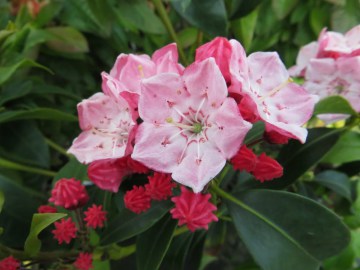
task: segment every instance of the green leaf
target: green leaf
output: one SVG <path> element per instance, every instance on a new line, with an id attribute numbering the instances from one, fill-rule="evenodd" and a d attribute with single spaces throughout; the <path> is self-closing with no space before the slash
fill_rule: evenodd
<path id="1" fill-rule="evenodd" d="M 340 138 L 330 151 L 325 156 L 322 161 L 334 164 L 341 164 L 360 160 L 360 132 L 347 132 L 340 137 Z"/>
<path id="2" fill-rule="evenodd" d="M 242 18 L 232 22 L 232 28 L 234 32 L 235 38 L 239 40 L 243 45 L 246 50 L 248 51 L 251 45 L 253 38 L 257 21 L 259 11 L 257 8 L 245 17 Z"/>
<path id="3" fill-rule="evenodd" d="M 68 214 L 60 213 L 52 213 L 38 214 L 38 213 L 33 215 L 30 231 L 28 236 L 25 242 L 24 249 L 25 253 L 32 257 L 37 255 L 41 248 L 41 242 L 38 237 L 41 232 L 50 225 L 56 221 L 66 216 Z"/>
<path id="4" fill-rule="evenodd" d="M 130 2 L 126 1 L 119 1 L 119 6 L 116 11 L 123 21 L 124 20 L 133 25 L 137 28 L 146 33 L 157 34 L 167 34 L 166 29 L 161 21 L 150 8 L 146 1 L 142 0 L 134 0 Z"/>
<path id="5" fill-rule="evenodd" d="M 244 140 L 245 144 L 248 144 L 262 138 L 265 130 L 265 123 L 261 121 L 257 121 L 259 122 L 254 123 L 252 127 L 248 133 L 247 133 L 245 138 Z"/>
<path id="6" fill-rule="evenodd" d="M 0 190 L 0 214 L 2 210 L 4 205 L 5 199 L 4 193 Z"/>
<path id="7" fill-rule="evenodd" d="M 54 18 L 60 11 L 63 5 L 63 1 L 61 0 L 51 0 L 53 1 L 46 2 L 46 4 L 42 7 L 41 7 L 40 11 L 37 15 L 33 23 L 39 28 L 44 26 L 54 19 Z"/>
<path id="8" fill-rule="evenodd" d="M 67 163 L 62 167 L 54 178 L 54 182 L 62 178 L 75 178 L 79 180 L 88 180 L 87 171 L 87 165 L 85 165 L 81 163 L 75 158 L 71 158 L 68 163 Z"/>
<path id="9" fill-rule="evenodd" d="M 101 245 L 106 245 L 114 243 L 123 241 L 139 234 L 145 231 L 152 226 L 166 214 L 172 206 L 172 204 L 170 201 L 154 202 L 151 207 L 146 213 L 136 214 L 127 209 L 125 209 L 118 214 L 109 224 L 107 229 L 103 233 L 101 236 Z"/>
<path id="10" fill-rule="evenodd" d="M 354 247 L 353 243 L 349 243 L 351 244 L 344 250 L 339 254 L 324 261 L 324 269 L 329 270 L 337 270 L 352 269 L 352 265 L 353 265 L 356 258 Z"/>
<path id="11" fill-rule="evenodd" d="M 310 23 L 313 31 L 315 35 L 318 35 L 324 27 L 326 27 L 330 22 L 331 10 L 329 6 L 325 6 L 313 7 L 310 13 Z"/>
<path id="12" fill-rule="evenodd" d="M 223 36 L 227 36 L 227 15 L 225 6 L 224 1 L 220 0 L 201 0 L 193 1 L 171 0 L 170 2 L 176 11 L 186 20 L 192 25 L 197 27 L 207 33 L 211 35 L 217 36 L 218 35 Z"/>
<path id="13" fill-rule="evenodd" d="M 298 2 L 298 0 L 272 0 L 272 7 L 278 19 L 283 19 L 294 9 Z"/>
<path id="14" fill-rule="evenodd" d="M 7 80 L 11 78 L 11 77 L 18 69 L 26 67 L 35 67 L 43 69 L 49 72 L 50 73 L 52 73 L 52 71 L 46 67 L 40 64 L 39 64 L 32 60 L 28 59 L 23 59 L 18 62 L 9 66 L 4 66 L 0 67 L 0 85 L 7 81 Z"/>
<path id="15" fill-rule="evenodd" d="M 332 113 L 337 114 L 344 114 L 357 115 L 357 113 L 346 99 L 340 96 L 331 96 L 322 100 L 316 104 L 313 115 L 324 114 Z"/>
<path id="16" fill-rule="evenodd" d="M 54 50 L 59 52 L 70 53 L 84 53 L 89 51 L 88 43 L 84 35 L 76 29 L 71 27 L 66 27 L 61 26 L 57 27 L 50 27 L 45 30 L 54 36 L 53 38 L 47 41 L 46 45 L 50 48 Z"/>
<path id="17" fill-rule="evenodd" d="M 69 114 L 59 110 L 50 108 L 34 108 L 32 109 L 27 110 L 5 111 L 0 113 L 0 123 L 3 123 L 11 121 L 29 119 L 54 120 L 55 121 L 65 121 L 76 122 L 78 121 L 77 117 L 71 114 Z"/>
<path id="18" fill-rule="evenodd" d="M 309 133 L 305 144 L 301 144 L 300 142 L 293 140 L 283 147 L 279 154 L 277 159 L 284 169 L 284 173 L 282 177 L 265 183 L 259 184 L 262 187 L 279 188 L 283 188 L 293 183 L 309 169 L 320 161 L 323 157 L 333 146 L 337 141 L 342 131 L 341 129 L 316 128 L 312 129 L 309 129 Z"/>
<path id="19" fill-rule="evenodd" d="M 137 260 L 137 270 L 145 270 L 150 269 L 157 270 L 159 267 L 169 247 L 172 240 L 174 231 L 177 225 L 178 221 L 174 219 L 169 215 L 165 215 L 163 218 L 148 230 L 138 236 L 136 244 L 137 248 L 136 252 Z"/>
<path id="20" fill-rule="evenodd" d="M 317 174 L 315 178 L 316 182 L 332 190 L 342 196 L 351 201 L 351 187 L 350 180 L 346 174 L 335 171 L 329 170 Z"/>
<path id="21" fill-rule="evenodd" d="M 265 270 L 318 270 L 321 261 L 338 253 L 348 245 L 350 238 L 349 231 L 339 218 L 332 212 L 328 209 L 314 201 L 298 195 L 282 191 L 264 190 L 253 190 L 242 193 L 235 194 L 236 198 L 228 196 L 227 204 L 237 230 L 241 238 L 244 242 L 258 264 Z"/>
<path id="22" fill-rule="evenodd" d="M 1 93 L 0 94 L 0 106 L 10 101 L 23 97 L 28 94 L 29 94 L 32 88 L 32 83 L 29 81 L 15 81 L 5 85 L 4 86 Z"/>
<path id="23" fill-rule="evenodd" d="M 231 14 L 230 19 L 236 19 L 247 16 L 248 15 L 255 10 L 255 8 L 263 1 L 259 0 L 254 0 L 250 1 L 242 0 L 236 0 L 231 2 L 232 6 L 231 7 Z"/>
<path id="24" fill-rule="evenodd" d="M 193 27 L 187 27 L 178 33 L 179 40 L 182 45 L 183 48 L 185 48 L 189 47 L 195 43 L 197 38 L 198 32 L 198 31 L 200 31 Z"/>

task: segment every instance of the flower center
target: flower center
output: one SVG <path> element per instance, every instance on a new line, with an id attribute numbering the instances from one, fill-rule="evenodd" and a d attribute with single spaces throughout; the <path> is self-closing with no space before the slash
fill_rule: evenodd
<path id="1" fill-rule="evenodd" d="M 193 125 L 193 129 L 192 131 L 196 134 L 198 134 L 202 132 L 202 128 L 203 128 L 202 124 L 198 123 L 194 123 Z"/>

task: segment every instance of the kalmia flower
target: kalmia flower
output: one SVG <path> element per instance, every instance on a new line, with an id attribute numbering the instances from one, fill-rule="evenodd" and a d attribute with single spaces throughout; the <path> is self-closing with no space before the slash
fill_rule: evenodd
<path id="1" fill-rule="evenodd" d="M 139 214 L 146 211 L 150 208 L 151 202 L 151 198 L 147 191 L 146 191 L 144 187 L 140 186 L 133 186 L 133 189 L 126 192 L 124 199 L 125 207 L 135 213 Z"/>
<path id="2" fill-rule="evenodd" d="M 93 228 L 93 229 L 100 228 L 104 226 L 104 221 L 108 220 L 107 219 L 106 216 L 107 212 L 102 210 L 102 205 L 96 206 L 98 205 L 93 204 L 92 206 L 87 209 L 88 210 L 84 212 L 85 216 L 84 221 L 85 221 L 87 226 Z"/>
<path id="3" fill-rule="evenodd" d="M 16 270 L 20 268 L 20 262 L 12 256 L 9 256 L 0 261 L 0 270 Z"/>
<path id="4" fill-rule="evenodd" d="M 238 170 L 242 170 L 246 171 L 250 173 L 254 171 L 257 161 L 257 157 L 254 152 L 250 149 L 243 145 L 236 154 L 230 161 L 234 168 L 234 169 Z"/>
<path id="5" fill-rule="evenodd" d="M 47 205 L 41 205 L 40 207 L 39 205 L 38 212 L 39 213 L 57 213 L 57 209 L 54 207 Z"/>
<path id="6" fill-rule="evenodd" d="M 181 192 L 180 196 L 174 197 L 171 199 L 175 204 L 175 208 L 171 209 L 170 212 L 173 218 L 179 220 L 179 225 L 186 225 L 190 231 L 194 231 L 201 228 L 208 230 L 208 224 L 214 221 L 219 221 L 213 211 L 217 210 L 216 206 L 209 202 L 211 195 L 209 194 L 194 193 L 181 185 Z"/>
<path id="7" fill-rule="evenodd" d="M 115 99 L 101 93 L 97 93 L 78 104 L 79 123 L 82 132 L 74 141 L 68 152 L 74 154 L 79 161 L 85 163 L 89 163 L 96 160 L 111 158 L 120 158 L 132 152 L 132 145 L 129 139 L 136 124 L 129 103 L 123 98 L 119 96 Z"/>
<path id="8" fill-rule="evenodd" d="M 228 159 L 235 155 L 251 125 L 242 118 L 237 107 L 235 100 L 227 97 L 228 92 L 225 81 L 213 57 L 200 62 L 195 63 L 185 69 L 183 76 L 173 73 L 160 74 L 142 81 L 141 92 L 139 103 L 139 113 L 144 122 L 140 124 L 136 136 L 136 141 L 132 157 L 155 171 L 172 174 L 172 178 L 179 183 L 190 187 L 196 192 L 200 192 L 207 183 L 220 172 Z"/>
<path id="9" fill-rule="evenodd" d="M 88 270 L 93 268 L 92 261 L 93 261 L 92 256 L 92 254 L 84 252 L 81 252 L 78 256 L 75 262 L 74 261 L 74 266 L 79 270 Z"/>
<path id="10" fill-rule="evenodd" d="M 265 128 L 264 139 L 268 142 L 274 144 L 287 144 L 290 138 L 289 137 L 278 132 L 269 125 L 268 124 Z"/>
<path id="11" fill-rule="evenodd" d="M 59 221 L 54 223 L 56 229 L 52 231 L 54 238 L 58 240 L 59 244 L 61 244 L 64 242 L 68 244 L 69 244 L 72 239 L 76 238 L 76 234 L 77 230 L 75 223 L 73 222 L 71 218 L 65 219 L 64 218 Z"/>
<path id="12" fill-rule="evenodd" d="M 261 182 L 272 180 L 272 179 L 281 177 L 283 174 L 283 167 L 275 160 L 268 156 L 264 153 L 263 153 L 258 157 L 256 165 L 252 173 L 256 179 L 260 181 Z"/>
<path id="13" fill-rule="evenodd" d="M 171 181 L 171 176 L 168 174 L 166 174 L 155 172 L 153 176 L 148 177 L 149 182 L 150 183 L 145 185 L 146 190 L 153 200 L 164 200 L 168 198 L 168 197 L 172 195 L 172 190 L 176 185 L 175 183 Z"/>
<path id="14" fill-rule="evenodd" d="M 75 180 L 75 178 L 68 179 L 62 178 L 56 182 L 54 187 L 51 192 L 51 196 L 48 200 L 58 206 L 61 206 L 67 209 L 73 210 L 84 205 L 88 202 L 89 198 L 85 186 L 82 185 L 80 180 Z"/>

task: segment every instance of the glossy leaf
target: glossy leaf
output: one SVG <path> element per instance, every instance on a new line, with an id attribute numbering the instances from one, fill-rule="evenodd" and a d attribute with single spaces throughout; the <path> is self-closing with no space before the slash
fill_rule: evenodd
<path id="1" fill-rule="evenodd" d="M 86 39 L 83 34 L 74 28 L 70 27 L 64 27 L 50 27 L 45 30 L 51 34 L 52 34 L 53 38 L 47 41 L 46 45 L 50 48 L 54 50 L 59 52 L 70 53 L 84 53 L 89 51 L 88 44 Z"/>
<path id="2" fill-rule="evenodd" d="M 333 146 L 337 141 L 342 131 L 341 129 L 315 128 L 313 129 L 309 129 L 309 133 L 305 144 L 301 144 L 300 142 L 293 140 L 282 148 L 277 159 L 284 169 L 284 173 L 282 177 L 265 183 L 259 184 L 260 187 L 283 188 L 291 184 L 295 181 L 309 169 L 320 161 L 323 157 Z"/>
<path id="3" fill-rule="evenodd" d="M 123 241 L 139 234 L 143 232 L 152 226 L 166 214 L 173 205 L 170 201 L 154 202 L 151 207 L 146 213 L 136 214 L 127 209 L 126 208 L 110 221 L 108 226 L 101 236 L 101 240 L 100 242 L 102 245 L 106 245 Z"/>
<path id="4" fill-rule="evenodd" d="M 174 231 L 177 225 L 178 221 L 174 219 L 169 215 L 165 215 L 163 218 L 148 230 L 143 233 L 139 235 L 136 243 L 137 247 L 136 256 L 137 254 L 137 269 L 141 270 L 145 270 L 150 269 L 157 270 L 159 267 L 169 247 L 172 240 Z"/>
<path id="5" fill-rule="evenodd" d="M 245 138 L 244 140 L 245 144 L 248 144 L 262 138 L 265 130 L 265 126 L 264 122 L 260 121 L 254 123 L 252 127 L 248 133 L 247 133 Z"/>
<path id="6" fill-rule="evenodd" d="M 250 1 L 242 0 L 235 0 L 231 2 L 232 6 L 231 7 L 231 14 L 230 18 L 233 19 L 235 19 L 247 16 L 250 13 L 263 1 L 259 0 L 254 0 Z"/>
<path id="7" fill-rule="evenodd" d="M 246 50 L 248 51 L 251 45 L 253 38 L 257 21 L 258 15 L 258 9 L 256 9 L 253 11 L 245 17 L 239 19 L 232 22 L 232 28 L 234 32 L 235 36 L 235 38 L 239 40 Z"/>
<path id="8" fill-rule="evenodd" d="M 34 109 L 24 110 L 20 110 L 12 111 L 8 110 L 0 113 L 0 123 L 3 123 L 16 120 L 33 119 L 51 120 L 58 121 L 65 121 L 76 122 L 78 121 L 77 117 L 71 114 L 63 112 L 59 110 L 50 108 L 32 108 Z"/>
<path id="9" fill-rule="evenodd" d="M 21 82 L 16 81 L 18 82 L 14 82 L 10 83 L 3 87 L 2 91 L 0 94 L 0 105 L 2 105 L 10 101 L 23 97 L 28 94 L 29 94 L 32 88 L 32 83 L 28 81 L 27 82 L 19 81 Z"/>
<path id="10" fill-rule="evenodd" d="M 344 114 L 356 115 L 357 113 L 346 99 L 340 96 L 331 96 L 322 100 L 316 104 L 313 115 L 332 113 L 337 114 L 335 113 Z"/>
<path id="11" fill-rule="evenodd" d="M 341 164 L 360 160 L 360 132 L 348 132 L 342 135 L 332 149 L 326 155 L 323 159 L 323 162 L 326 162 L 336 164 Z"/>
<path id="12" fill-rule="evenodd" d="M 56 221 L 66 216 L 68 214 L 60 213 L 48 213 L 44 214 L 34 214 L 32 219 L 30 231 L 28 236 L 25 242 L 24 249 L 24 250 L 30 257 L 34 256 L 40 251 L 41 247 L 41 242 L 38 237 L 39 234 L 50 225 Z"/>
<path id="13" fill-rule="evenodd" d="M 236 199 L 232 199 L 227 202 L 228 207 L 239 235 L 259 265 L 265 270 L 318 270 L 320 261 L 338 253 L 348 245 L 350 238 L 349 231 L 339 218 L 332 212 L 314 201 L 298 195 L 282 191 L 262 190 L 253 190 L 247 192 L 235 194 Z"/>
<path id="14" fill-rule="evenodd" d="M 54 182 L 55 181 L 62 178 L 75 178 L 78 180 L 88 180 L 87 171 L 87 166 L 81 163 L 75 158 L 71 158 L 68 163 L 67 163 L 62 167 L 54 178 Z"/>
<path id="15" fill-rule="evenodd" d="M 225 7 L 224 1 L 220 0 L 201 0 L 193 1 L 171 0 L 172 5 L 179 14 L 191 24 L 199 28 L 205 32 L 209 34 L 214 35 L 226 36 L 227 30 L 227 15 Z"/>
<path id="16" fill-rule="evenodd" d="M 298 2 L 298 0 L 272 0 L 272 7 L 278 19 L 283 19 L 294 9 Z"/>
<path id="17" fill-rule="evenodd" d="M 351 201 L 351 189 L 350 180 L 346 174 L 335 171 L 329 170 L 317 174 L 315 178 L 316 182 L 332 190 L 350 201 Z"/>

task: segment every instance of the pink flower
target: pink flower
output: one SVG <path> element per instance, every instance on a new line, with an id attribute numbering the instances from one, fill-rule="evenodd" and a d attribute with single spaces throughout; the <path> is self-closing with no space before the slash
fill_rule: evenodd
<path id="1" fill-rule="evenodd" d="M 54 238 L 58 240 L 59 244 L 61 244 L 64 242 L 68 244 L 69 244 L 72 239 L 76 238 L 76 234 L 77 230 L 75 223 L 73 222 L 71 218 L 65 219 L 64 218 L 59 221 L 54 223 L 56 229 L 52 231 Z"/>
<path id="2" fill-rule="evenodd" d="M 135 213 L 139 214 L 146 211 L 150 208 L 151 201 L 151 197 L 150 196 L 147 192 L 144 187 L 133 186 L 133 189 L 126 192 L 124 199 L 125 207 Z"/>
<path id="3" fill-rule="evenodd" d="M 153 176 L 148 176 L 149 184 L 145 185 L 146 190 L 153 200 L 164 200 L 168 198 L 168 197 L 172 195 L 172 189 L 177 185 L 173 182 L 172 182 L 170 174 L 166 174 L 155 172 Z"/>
<path id="4" fill-rule="evenodd" d="M 208 224 L 214 221 L 218 221 L 218 219 L 214 213 L 213 215 L 213 211 L 218 210 L 216 206 L 209 202 L 211 195 L 209 194 L 194 193 L 181 185 L 181 195 L 171 199 L 175 204 L 175 208 L 171 209 L 170 212 L 172 215 L 173 219 L 179 219 L 179 225 L 186 225 L 190 231 L 194 231 L 200 228 L 208 229 Z"/>
<path id="5" fill-rule="evenodd" d="M 87 226 L 93 228 L 93 229 L 100 228 L 104 226 L 104 221 L 108 220 L 107 219 L 106 216 L 107 212 L 102 210 L 102 205 L 96 206 L 98 205 L 93 204 L 92 206 L 88 208 L 88 210 L 84 212 L 85 216 L 84 221 L 86 221 Z"/>
<path id="6" fill-rule="evenodd" d="M 47 205 L 41 205 L 40 207 L 39 205 L 38 212 L 39 213 L 57 213 L 57 209 L 54 207 Z"/>
<path id="7" fill-rule="evenodd" d="M 297 139 L 304 143 L 307 135 L 307 130 L 301 126 L 311 117 L 315 103 L 318 99 L 317 96 L 308 94 L 303 87 L 293 83 L 284 65 L 276 52 L 258 52 L 252 54 L 245 59 L 243 53 L 237 53 L 243 51 L 243 49 L 238 41 L 232 40 L 230 42 L 233 47 L 233 52 L 230 63 L 230 72 L 232 76 L 232 81 L 229 91 L 243 95 L 240 106 L 245 106 L 254 109 L 257 116 L 279 133 L 288 137 Z"/>
<path id="8" fill-rule="evenodd" d="M 257 157 L 254 152 L 250 149 L 243 145 L 236 154 L 231 160 L 230 162 L 236 170 L 244 170 L 251 173 L 255 168 L 257 160 Z"/>
<path id="9" fill-rule="evenodd" d="M 93 268 L 92 261 L 92 254 L 84 252 L 81 252 L 74 263 L 74 266 L 79 270 L 88 270 Z"/>
<path id="10" fill-rule="evenodd" d="M 20 262 L 12 256 L 9 256 L 0 261 L 0 270 L 16 270 L 20 268 Z"/>
<path id="11" fill-rule="evenodd" d="M 296 59 L 296 65 L 292 67 L 289 69 L 289 73 L 291 76 L 298 77 L 303 77 L 305 74 L 306 68 L 312 58 L 316 58 L 317 56 L 319 47 L 317 42 L 314 41 L 302 47 L 301 48 L 298 55 Z"/>
<path id="12" fill-rule="evenodd" d="M 81 134 L 76 138 L 68 152 L 74 154 L 79 161 L 85 163 L 89 163 L 95 160 L 122 157 L 132 152 L 132 148 L 131 140 L 129 138 L 136 124 L 132 114 L 132 110 L 128 102 L 120 96 L 115 99 L 101 93 L 97 93 L 78 104 L 79 123 L 82 130 Z"/>
<path id="13" fill-rule="evenodd" d="M 193 64 L 185 69 L 183 76 L 173 73 L 163 73 L 143 81 L 139 103 L 139 113 L 144 122 L 140 125 L 136 135 L 136 141 L 132 158 L 141 162 L 148 167 L 159 172 L 171 173 L 174 180 L 182 184 L 190 187 L 196 192 L 200 192 L 207 183 L 221 171 L 225 164 L 226 160 L 235 155 L 251 125 L 241 117 L 235 101 L 231 98 L 227 98 L 227 89 L 225 81 L 213 57 L 201 62 Z"/>
<path id="14" fill-rule="evenodd" d="M 124 178 L 129 175 L 135 173 L 148 173 L 149 169 L 140 163 L 134 160 L 133 160 L 129 155 L 118 159 L 107 159 L 94 161 L 89 165 L 88 170 L 88 175 L 90 180 L 101 189 L 106 190 L 113 192 L 117 192 Z"/>
<path id="15" fill-rule="evenodd" d="M 281 177 L 283 174 L 283 167 L 275 160 L 268 156 L 264 153 L 263 153 L 258 157 L 256 165 L 252 173 L 256 179 L 260 181 L 261 182 L 272 180 L 272 179 Z"/>
<path id="16" fill-rule="evenodd" d="M 88 202 L 89 198 L 85 186 L 82 185 L 80 180 L 75 180 L 75 178 L 68 179 L 62 178 L 56 182 L 54 187 L 51 192 L 51 196 L 48 200 L 58 206 L 61 206 L 65 208 L 70 210 L 75 209 L 84 205 Z"/>

